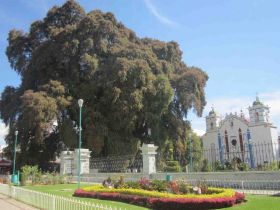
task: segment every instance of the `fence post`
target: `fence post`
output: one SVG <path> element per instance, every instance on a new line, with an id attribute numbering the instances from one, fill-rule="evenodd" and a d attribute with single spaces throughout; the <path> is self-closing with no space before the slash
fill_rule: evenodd
<path id="1" fill-rule="evenodd" d="M 52 210 L 53 210 L 57 209 L 55 207 L 56 205 L 55 196 L 52 196 Z"/>
<path id="2" fill-rule="evenodd" d="M 15 189 L 15 187 L 11 187 L 12 191 L 11 196 L 13 198 L 15 198 L 15 192 L 16 194 Z"/>

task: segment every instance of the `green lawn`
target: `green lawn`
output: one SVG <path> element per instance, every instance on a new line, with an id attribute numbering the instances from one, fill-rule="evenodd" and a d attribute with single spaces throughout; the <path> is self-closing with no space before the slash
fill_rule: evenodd
<path id="1" fill-rule="evenodd" d="M 25 186 L 24 188 L 42 192 L 49 193 L 60 196 L 64 196 L 70 198 L 75 198 L 75 197 L 72 196 L 74 192 L 74 191 L 77 187 L 77 184 L 61 184 L 59 185 L 50 185 L 30 186 Z M 111 201 L 100 200 L 96 199 L 88 198 L 76 198 L 77 199 L 84 201 L 97 203 L 100 204 L 110 205 L 113 207 L 117 207 L 122 209 L 123 210 L 149 210 L 146 208 L 140 207 L 119 202 Z M 88 186 L 89 185 L 82 184 L 81 187 Z"/>
<path id="2" fill-rule="evenodd" d="M 280 197 L 267 196 L 257 195 L 246 195 L 246 198 L 247 202 L 240 205 L 235 206 L 230 208 L 225 208 L 223 209 L 232 210 L 280 210 Z"/>
<path id="3" fill-rule="evenodd" d="M 240 205 L 229 208 L 224 208 L 227 210 L 280 210 L 280 197 L 264 196 L 250 195 L 246 195 L 247 202 Z M 23 188 L 31 189 L 37 191 L 49 193 L 61 196 L 70 197 L 72 197 L 72 195 L 77 186 L 76 184 L 60 184 L 62 185 L 32 186 L 27 186 Z M 146 208 L 140 207 L 127 204 L 119 202 L 109 201 L 87 198 L 75 198 L 84 201 L 86 201 L 103 204 L 107 205 L 111 205 L 113 207 L 119 207 L 123 209 L 130 210 L 149 210 Z M 84 186 L 88 186 L 86 185 L 81 185 Z"/>

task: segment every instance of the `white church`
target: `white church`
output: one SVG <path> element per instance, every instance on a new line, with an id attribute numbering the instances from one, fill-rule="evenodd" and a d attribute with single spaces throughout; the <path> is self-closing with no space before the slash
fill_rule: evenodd
<path id="1" fill-rule="evenodd" d="M 262 103 L 258 96 L 251 106 L 249 108 L 249 118 L 246 118 L 243 112 L 227 115 L 223 120 L 221 117 L 213 108 L 206 117 L 206 132 L 202 137 L 203 148 L 205 151 L 203 156 L 211 162 L 220 161 L 222 164 L 226 161 L 239 160 L 237 161 L 247 163 L 252 169 L 262 165 L 268 164 L 274 161 L 279 161 L 280 151 L 278 134 L 277 129 L 270 120 L 269 111 L 270 108 Z"/>

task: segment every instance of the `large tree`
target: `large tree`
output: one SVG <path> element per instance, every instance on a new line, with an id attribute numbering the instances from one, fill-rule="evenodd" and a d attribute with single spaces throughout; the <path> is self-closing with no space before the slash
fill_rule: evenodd
<path id="1" fill-rule="evenodd" d="M 104 13 L 96 9 L 87 14 L 77 2 L 69 0 L 63 6 L 50 9 L 44 19 L 33 22 L 28 33 L 18 30 L 11 30 L 8 39 L 9 44 L 6 53 L 12 68 L 21 76 L 22 82 L 18 88 L 8 87 L 4 90 L 0 104 L 0 110 L 5 123 L 10 125 L 10 134 L 5 138 L 10 147 L 12 143 L 12 132 L 17 128 L 20 132 L 21 149 L 29 155 L 29 159 L 34 160 L 38 155 L 35 151 L 49 154 L 48 158 L 53 158 L 62 141 L 69 148 L 76 146 L 75 128 L 78 116 L 77 100 L 82 97 L 85 101 L 83 116 L 83 146 L 93 150 L 95 155 L 124 154 L 135 152 L 139 143 L 152 141 L 159 145 L 164 145 L 166 141 L 170 141 L 177 145 L 179 141 L 184 142 L 187 130 L 190 126 L 187 120 L 187 114 L 192 108 L 200 117 L 206 103 L 204 89 L 208 77 L 201 69 L 187 66 L 182 60 L 182 53 L 176 42 L 163 42 L 158 40 L 137 37 L 134 32 L 116 20 L 112 13 Z"/>

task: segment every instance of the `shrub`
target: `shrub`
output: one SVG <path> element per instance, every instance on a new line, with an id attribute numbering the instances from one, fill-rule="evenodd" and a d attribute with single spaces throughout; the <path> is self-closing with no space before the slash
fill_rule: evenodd
<path id="1" fill-rule="evenodd" d="M 275 171 L 279 170 L 279 165 L 277 161 L 274 161 L 270 163 L 266 165 L 265 164 L 264 170 Z"/>
<path id="2" fill-rule="evenodd" d="M 171 181 L 170 183 L 169 181 L 168 189 L 174 194 L 179 194 L 179 187 L 176 181 Z"/>
<path id="3" fill-rule="evenodd" d="M 22 185 L 25 185 L 27 181 L 31 181 L 32 184 L 36 184 L 40 183 L 42 179 L 42 174 L 40 170 L 39 172 L 38 166 L 32 166 L 26 165 L 21 168 L 22 172 L 21 175 L 21 179 Z"/>
<path id="4" fill-rule="evenodd" d="M 241 162 L 243 163 L 238 164 L 238 169 L 241 171 L 245 171 L 249 170 L 249 168 L 248 164 Z"/>
<path id="5" fill-rule="evenodd" d="M 166 191 L 167 187 L 167 181 L 161 180 L 153 180 L 151 183 L 151 187 L 152 189 L 157 191 L 162 192 Z"/>
<path id="6" fill-rule="evenodd" d="M 178 161 L 166 161 L 166 167 L 164 169 L 165 172 L 180 172 L 181 170 L 181 168 Z"/>
<path id="7" fill-rule="evenodd" d="M 207 181 L 198 181 L 197 186 L 201 189 L 201 193 L 203 194 L 207 194 L 208 192 L 208 186 L 206 182 Z"/>
<path id="8" fill-rule="evenodd" d="M 223 165 L 222 165 L 220 161 L 216 161 L 215 164 L 215 170 L 224 170 L 225 169 Z"/>
<path id="9" fill-rule="evenodd" d="M 207 159 L 204 159 L 202 163 L 202 166 L 201 171 L 203 172 L 207 172 L 211 171 L 211 168 L 209 163 Z"/>
<path id="10" fill-rule="evenodd" d="M 185 194 L 186 194 L 190 193 L 190 189 L 186 182 L 184 180 L 181 180 L 177 181 L 177 182 L 179 189 L 180 193 Z"/>
<path id="11" fill-rule="evenodd" d="M 138 182 L 140 186 L 141 189 L 147 190 L 151 190 L 151 183 L 149 179 L 145 178 L 141 178 Z"/>
<path id="12" fill-rule="evenodd" d="M 121 175 L 120 178 L 114 185 L 115 188 L 124 188 L 125 184 L 123 175 L 122 177 Z"/>
<path id="13" fill-rule="evenodd" d="M 137 189 L 141 189 L 141 187 L 139 183 L 140 182 L 136 182 L 130 181 L 125 183 L 125 188 Z"/>

